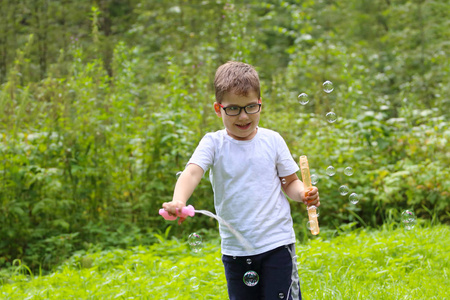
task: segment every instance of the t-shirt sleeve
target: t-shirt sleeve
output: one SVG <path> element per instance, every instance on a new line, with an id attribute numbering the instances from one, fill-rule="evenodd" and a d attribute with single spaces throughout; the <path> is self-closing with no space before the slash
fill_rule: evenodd
<path id="1" fill-rule="evenodd" d="M 299 167 L 293 158 L 286 143 L 279 133 L 277 136 L 277 169 L 278 175 L 279 177 L 283 177 L 288 176 L 295 173 L 299 170 Z"/>
<path id="2" fill-rule="evenodd" d="M 213 138 L 211 134 L 206 134 L 202 139 L 188 162 L 187 165 L 191 164 L 195 164 L 201 167 L 205 172 L 212 166 L 214 158 L 215 149 L 214 142 Z"/>

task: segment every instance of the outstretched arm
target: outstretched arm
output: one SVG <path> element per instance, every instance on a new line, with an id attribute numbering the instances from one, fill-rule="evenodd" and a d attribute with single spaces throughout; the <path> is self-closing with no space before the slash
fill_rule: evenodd
<path id="1" fill-rule="evenodd" d="M 173 198 L 171 202 L 167 202 L 163 203 L 163 207 L 170 215 L 175 216 L 177 215 L 177 211 L 186 206 L 188 200 L 201 180 L 204 173 L 203 169 L 199 166 L 195 164 L 189 164 L 182 173 L 177 181 L 175 186 Z M 185 218 L 179 218 L 179 224 L 185 220 Z"/>

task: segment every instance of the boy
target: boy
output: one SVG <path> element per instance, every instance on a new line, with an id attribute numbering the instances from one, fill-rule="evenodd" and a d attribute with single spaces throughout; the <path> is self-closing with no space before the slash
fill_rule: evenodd
<path id="1" fill-rule="evenodd" d="M 294 249 L 295 237 L 289 203 L 281 189 L 294 201 L 303 202 L 308 205 L 320 206 L 318 190 L 315 186 L 306 195 L 303 184 L 295 173 L 300 169 L 293 159 L 283 138 L 274 131 L 258 127 L 261 108 L 260 84 L 258 75 L 252 66 L 241 62 L 230 61 L 218 68 L 214 81 L 216 98 L 214 108 L 218 117 L 222 118 L 225 129 L 206 134 L 202 139 L 176 184 L 172 201 L 163 204 L 163 208 L 171 215 L 175 215 L 186 203 L 206 171 L 210 168 L 210 179 L 213 188 L 216 213 L 244 236 L 254 249 L 249 250 L 242 245 L 226 226 L 219 224 L 219 229 L 222 240 L 221 246 L 222 256 L 227 282 L 229 298 L 246 300 L 257 299 L 301 299 Z M 259 282 L 253 286 L 247 286 L 242 279 L 248 270 L 256 271 L 259 276 Z"/>

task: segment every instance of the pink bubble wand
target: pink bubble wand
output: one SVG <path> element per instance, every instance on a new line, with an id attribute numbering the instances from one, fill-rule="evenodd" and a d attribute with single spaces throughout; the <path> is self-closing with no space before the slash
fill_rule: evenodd
<path id="1" fill-rule="evenodd" d="M 177 210 L 177 216 L 171 216 L 166 210 L 162 208 L 159 210 L 159 214 L 166 220 L 170 220 L 171 221 L 175 220 L 179 217 L 185 218 L 189 216 L 192 217 L 195 215 L 195 210 L 193 206 L 192 205 L 188 205 L 188 206 L 182 208 L 181 211 Z"/>

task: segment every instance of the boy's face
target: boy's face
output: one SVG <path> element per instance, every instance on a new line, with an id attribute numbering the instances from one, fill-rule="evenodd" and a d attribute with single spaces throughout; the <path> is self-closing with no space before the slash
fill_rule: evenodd
<path id="1" fill-rule="evenodd" d="M 260 118 L 260 111 L 253 114 L 247 114 L 243 108 L 239 115 L 233 116 L 227 115 L 219 103 L 215 102 L 214 106 L 217 116 L 221 117 L 224 125 L 227 131 L 228 135 L 237 140 L 251 140 L 256 134 Z M 261 99 L 258 99 L 258 95 L 254 91 L 250 91 L 247 96 L 237 95 L 232 92 L 228 93 L 225 93 L 221 104 L 225 108 L 235 106 L 244 107 L 253 104 L 261 103 Z"/>

